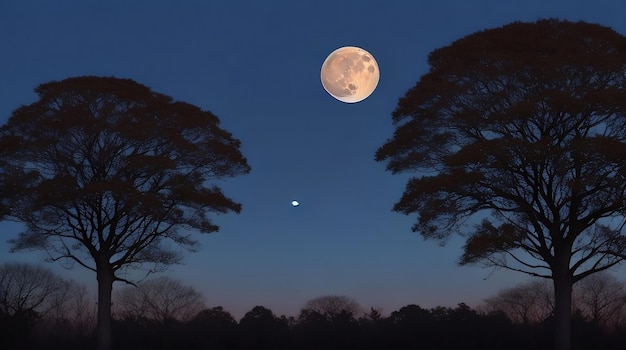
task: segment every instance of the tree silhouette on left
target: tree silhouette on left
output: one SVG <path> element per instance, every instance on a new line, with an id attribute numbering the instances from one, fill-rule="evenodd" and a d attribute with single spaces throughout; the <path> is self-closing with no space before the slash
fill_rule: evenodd
<path id="1" fill-rule="evenodd" d="M 251 169 L 240 150 L 240 141 L 220 127 L 219 119 L 212 113 L 190 104 L 174 100 L 130 79 L 86 76 L 45 83 L 35 88 L 40 100 L 15 110 L 0 131 L 0 162 L 3 166 L 0 176 L 0 188 L 10 188 L 2 200 L 7 218 L 24 223 L 27 228 L 11 241 L 14 250 L 43 249 L 52 261 L 69 260 L 95 272 L 98 283 L 98 306 L 97 327 L 98 349 L 107 350 L 111 348 L 111 294 L 114 281 L 126 281 L 120 273 L 125 269 L 141 267 L 153 272 L 180 261 L 183 256 L 177 246 L 191 251 L 199 244 L 190 235 L 188 229 L 208 233 L 219 230 L 207 213 L 241 212 L 241 205 L 226 196 L 212 181 L 248 173 Z"/>
<path id="2" fill-rule="evenodd" d="M 34 328 L 37 322 L 48 314 L 60 309 L 70 290 L 71 284 L 53 272 L 43 267 L 22 263 L 15 263 L 7 262 L 0 265 L 0 337 L 2 346 L 10 347 L 21 338 L 25 338 Z"/>

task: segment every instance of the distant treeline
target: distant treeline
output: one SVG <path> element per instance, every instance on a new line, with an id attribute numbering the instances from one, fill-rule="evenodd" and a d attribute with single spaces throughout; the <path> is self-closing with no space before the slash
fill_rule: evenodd
<path id="1" fill-rule="evenodd" d="M 218 307 L 204 309 L 187 321 L 168 319 L 162 321 L 139 317 L 115 318 L 113 330 L 113 344 L 115 349 L 169 349 L 304 349 L 452 349 L 456 350 L 469 349 L 521 349 L 551 349 L 553 340 L 551 318 L 540 323 L 526 324 L 514 323 L 502 313 L 482 314 L 462 303 L 455 308 L 441 307 L 425 309 L 415 305 L 407 305 L 383 318 L 375 308 L 359 317 L 346 310 L 334 315 L 326 315 L 319 312 L 303 309 L 298 317 L 275 316 L 270 309 L 256 305 L 238 323 L 230 313 Z M 11 349 L 86 349 L 95 347 L 95 337 L 92 333 L 77 337 L 79 333 L 69 322 L 52 321 L 42 322 L 32 330 L 25 329 L 27 323 L 8 322 L 4 317 L 0 326 L 3 339 L 13 338 Z M 626 341 L 626 329 L 607 330 L 576 315 L 573 321 L 573 349 L 622 349 Z"/>
<path id="2" fill-rule="evenodd" d="M 264 306 L 255 306 L 238 321 L 223 307 L 206 307 L 201 293 L 178 280 L 163 276 L 120 288 L 113 296 L 114 319 L 112 333 L 113 349 L 124 350 L 148 349 L 157 350 L 227 349 L 231 350 L 280 349 L 301 350 L 325 349 L 382 349 L 397 350 L 414 349 L 437 350 L 451 349 L 538 350 L 553 348 L 553 294 L 547 281 L 536 280 L 499 291 L 474 310 L 462 302 L 455 307 L 438 307 L 427 309 L 411 304 L 385 315 L 375 308 L 363 309 L 352 297 L 337 295 L 326 295 L 309 300 L 296 316 L 278 316 Z M 14 350 L 47 349 L 92 349 L 96 347 L 96 320 L 95 301 L 85 286 L 66 280 L 45 268 L 27 264 L 5 263 L 0 265 L 0 349 Z M 623 349 L 626 342 L 626 289 L 623 282 L 608 274 L 599 274 L 578 285 L 574 293 L 573 350 L 604 349 Z"/>

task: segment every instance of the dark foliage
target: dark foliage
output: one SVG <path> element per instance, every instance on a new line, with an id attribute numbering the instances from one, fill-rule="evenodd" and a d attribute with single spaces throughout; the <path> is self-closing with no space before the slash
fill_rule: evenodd
<path id="1" fill-rule="evenodd" d="M 33 331 L 36 323 L 41 318 L 36 312 L 31 309 L 25 309 L 10 315 L 0 311 L 0 345 L 3 345 L 10 349 L 15 348 L 17 349 L 20 342 L 28 338 Z"/>
<path id="2" fill-rule="evenodd" d="M 251 170 L 240 150 L 240 142 L 220 126 L 217 116 L 188 103 L 180 102 L 129 79 L 86 76 L 45 83 L 37 87 L 38 101 L 15 110 L 0 131 L 0 216 L 25 223 L 26 230 L 11 241 L 14 250 L 45 250 L 52 261 L 61 260 L 82 266 L 95 272 L 98 282 L 98 349 L 110 350 L 111 310 L 111 292 L 114 281 L 126 281 L 122 276 L 123 270 L 143 267 L 152 272 L 181 261 L 183 255 L 180 249 L 193 251 L 198 245 L 188 230 L 210 233 L 219 230 L 208 215 L 214 213 L 240 212 L 242 206 L 226 196 L 214 181 L 247 173 Z"/>
<path id="3" fill-rule="evenodd" d="M 569 350 L 572 285 L 587 276 L 614 266 L 626 258 L 626 237 L 623 233 L 626 209 L 626 37 L 609 28 L 594 24 L 547 19 L 531 23 L 520 22 L 471 34 L 429 54 L 430 70 L 399 101 L 393 115 L 395 134 L 376 152 L 376 160 L 385 161 L 391 173 L 412 172 L 419 175 L 410 179 L 394 211 L 418 216 L 413 229 L 425 238 L 445 241 L 451 235 L 460 233 L 467 238 L 460 264 L 480 263 L 553 279 L 555 289 L 555 338 L 558 350 Z"/>
<path id="4" fill-rule="evenodd" d="M 192 348 L 205 349 L 235 349 L 239 340 L 237 332 L 237 322 L 232 315 L 220 306 L 209 309 L 206 309 L 198 313 L 188 324 L 188 338 L 192 344 Z"/>
<path id="5" fill-rule="evenodd" d="M 290 349 L 288 335 L 288 325 L 282 320 L 274 315 L 272 311 L 262 306 L 256 306 L 245 314 L 239 323 L 240 346 L 246 349 Z"/>
<path id="6" fill-rule="evenodd" d="M 455 308 L 439 307 L 424 309 L 416 305 L 408 305 L 384 317 L 374 311 L 358 319 L 347 314 L 331 319 L 326 318 L 315 312 L 302 314 L 295 323 L 289 324 L 284 317 L 277 317 L 267 308 L 257 306 L 251 310 L 237 323 L 231 314 L 219 307 L 203 310 L 187 323 L 173 320 L 163 323 L 142 318 L 115 320 L 113 330 L 113 348 L 121 350 L 148 349 L 225 350 L 287 349 L 302 350 L 364 350 L 385 349 L 394 350 L 415 349 L 438 350 L 525 350 L 529 349 L 544 350 L 552 349 L 552 317 L 541 323 L 529 324 L 513 323 L 501 313 L 481 314 L 462 303 Z M 25 350 L 47 348 L 80 349 L 95 344 L 95 338 L 85 343 L 59 334 L 32 335 L 24 324 L 2 323 L 2 344 L 14 345 L 2 348 Z M 622 349 L 626 336 L 626 329 L 604 330 L 575 313 L 572 325 L 574 330 L 573 350 L 597 349 L 612 350 Z M 11 335 L 3 330 L 14 330 Z"/>

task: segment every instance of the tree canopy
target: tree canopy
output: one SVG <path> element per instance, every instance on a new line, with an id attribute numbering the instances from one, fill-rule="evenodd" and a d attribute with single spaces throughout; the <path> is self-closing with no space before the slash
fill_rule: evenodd
<path id="1" fill-rule="evenodd" d="M 16 249 L 47 248 L 54 259 L 69 258 L 90 269 L 96 270 L 80 253 L 93 256 L 97 251 L 108 256 L 115 271 L 125 265 L 147 262 L 168 263 L 177 261 L 181 255 L 165 246 L 167 239 L 182 245 L 193 246 L 194 242 L 188 235 L 177 231 L 179 227 L 207 232 L 219 230 L 207 216 L 207 212 L 240 212 L 241 206 L 224 195 L 217 186 L 207 186 L 210 180 L 248 173 L 250 167 L 239 151 L 240 142 L 220 127 L 218 118 L 211 113 L 189 104 L 173 100 L 129 79 L 79 77 L 40 85 L 36 90 L 41 98 L 35 103 L 17 109 L 0 132 L 0 141 L 7 151 L 3 158 L 9 169 L 20 173 L 30 181 L 14 191 L 20 195 L 12 202 L 10 215 L 29 226 L 14 242 Z M 7 181 L 19 181 L 18 176 L 13 175 Z"/>
<path id="2" fill-rule="evenodd" d="M 99 323 L 105 322 L 100 317 L 106 313 L 110 326 L 110 308 L 111 286 L 114 280 L 125 280 L 120 273 L 127 268 L 146 267 L 150 272 L 180 261 L 183 255 L 177 247 L 192 250 L 198 245 L 188 230 L 207 233 L 219 230 L 207 213 L 239 212 L 242 206 L 226 196 L 214 182 L 219 179 L 245 174 L 251 170 L 240 150 L 240 142 L 220 126 L 217 116 L 188 103 L 180 102 L 129 79 L 86 76 L 45 83 L 37 87 L 38 101 L 15 110 L 6 124 L 0 128 L 0 164 L 4 165 L 0 177 L 0 189 L 11 189 L 2 199 L 7 217 L 24 223 L 27 229 L 12 241 L 14 250 L 44 249 L 52 261 L 67 259 L 97 273 L 100 297 L 107 296 L 105 300 L 99 299 Z"/>
<path id="3" fill-rule="evenodd" d="M 626 255 L 626 238 L 623 234 L 626 185 L 626 38 L 612 29 L 595 24 L 548 19 L 530 23 L 518 22 L 469 35 L 432 52 L 428 59 L 430 70 L 399 101 L 393 115 L 396 132 L 376 153 L 376 160 L 387 162 L 387 169 L 393 173 L 410 171 L 420 174 L 410 179 L 394 210 L 406 214 L 418 214 L 413 230 L 426 238 L 445 239 L 456 232 L 467 237 L 460 263 L 465 264 L 478 262 L 554 279 L 556 290 L 565 289 L 561 298 L 557 297 L 557 309 L 568 307 L 559 303 L 571 290 L 572 284 L 590 274 L 607 269 L 621 262 Z"/>

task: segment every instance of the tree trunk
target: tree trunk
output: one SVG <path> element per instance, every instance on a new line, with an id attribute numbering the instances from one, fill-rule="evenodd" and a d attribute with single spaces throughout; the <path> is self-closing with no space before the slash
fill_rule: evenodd
<path id="1" fill-rule="evenodd" d="M 571 344 L 571 334 L 572 282 L 568 271 L 566 270 L 560 272 L 554 271 L 554 282 L 555 304 L 554 319 L 555 333 L 555 350 L 570 350 Z"/>
<path id="2" fill-rule="evenodd" d="M 111 305 L 113 277 L 113 273 L 108 263 L 97 264 L 98 297 L 97 320 L 96 332 L 97 334 L 97 350 L 111 350 L 112 346 L 111 341 L 112 317 L 111 312 Z"/>

